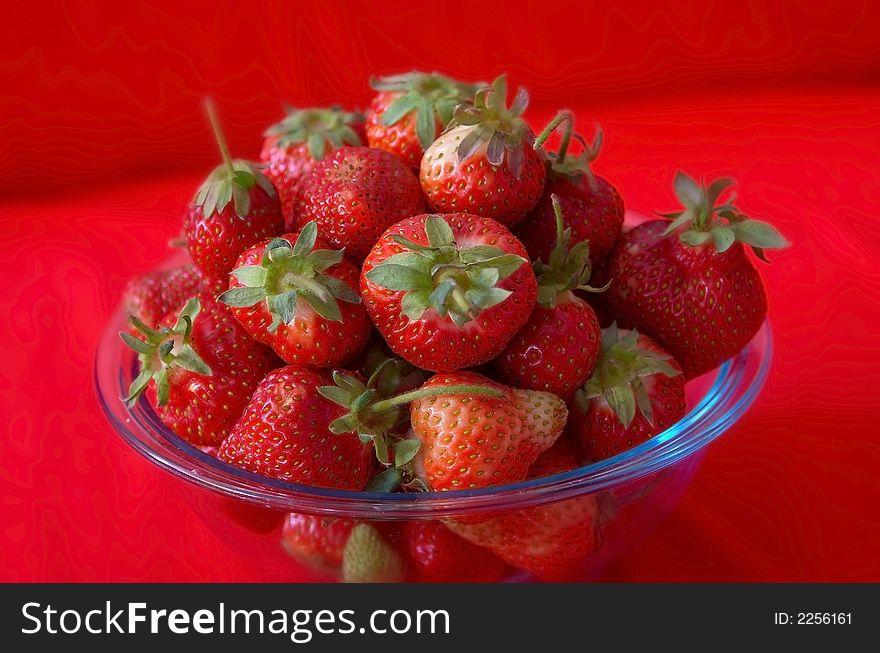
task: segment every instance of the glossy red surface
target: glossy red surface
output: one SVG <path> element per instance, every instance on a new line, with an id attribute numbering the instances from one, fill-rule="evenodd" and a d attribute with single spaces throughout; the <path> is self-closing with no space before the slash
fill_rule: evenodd
<path id="1" fill-rule="evenodd" d="M 486 79 L 503 70 L 533 92 L 532 118 L 540 125 L 560 103 L 576 109 L 586 125 L 600 120 L 608 138 L 596 171 L 617 185 L 629 207 L 643 212 L 674 207 L 670 181 L 676 169 L 738 178 L 742 208 L 777 225 L 795 245 L 763 267 L 776 339 L 776 362 L 765 391 L 749 415 L 710 449 L 695 481 L 669 520 L 605 575 L 607 580 L 671 581 L 880 580 L 880 352 L 880 241 L 875 227 L 880 210 L 880 9 L 865 2 L 756 4 L 683 2 L 671 8 L 600 8 L 590 3 L 469 4 L 466 22 L 455 4 L 346 2 L 347 10 L 303 3 L 268 5 L 260 11 L 210 3 L 180 11 L 146 4 L 123 10 L 110 3 L 66 3 L 58 12 L 21 4 L 9 9 L 12 26 L 0 42 L 0 260 L 5 262 L 0 327 L 0 580 L 270 580 L 284 575 L 225 547 L 192 513 L 176 483 L 128 450 L 106 425 L 94 398 L 90 371 L 97 338 L 129 275 L 152 269 L 167 255 L 166 240 L 178 233 L 182 207 L 217 160 L 197 104 L 205 92 L 218 97 L 234 151 L 255 157 L 262 129 L 279 117 L 281 102 L 367 104 L 367 76 L 419 67 Z"/>

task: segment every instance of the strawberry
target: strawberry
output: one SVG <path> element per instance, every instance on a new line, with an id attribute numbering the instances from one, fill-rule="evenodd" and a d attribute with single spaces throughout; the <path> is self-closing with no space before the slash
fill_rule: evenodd
<path id="1" fill-rule="evenodd" d="M 374 492 L 391 492 L 401 485 L 404 489 L 427 490 L 427 485 L 414 473 L 413 462 L 421 444 L 415 439 L 406 437 L 409 413 L 407 406 L 415 401 L 443 395 L 467 395 L 486 398 L 501 398 L 503 393 L 482 383 L 470 383 L 437 385 L 425 384 L 415 389 L 392 395 L 386 393 L 397 392 L 399 384 L 389 382 L 396 374 L 388 374 L 396 359 L 388 359 L 385 364 L 378 366 L 365 383 L 360 376 L 336 370 L 332 376 L 334 384 L 320 387 L 318 391 L 322 396 L 346 410 L 345 414 L 331 423 L 329 429 L 336 434 L 357 433 L 363 442 L 373 441 L 376 457 L 384 469 L 370 480 L 364 490 Z"/>
<path id="2" fill-rule="evenodd" d="M 137 318 L 146 325 L 154 329 L 163 317 L 170 313 L 179 311 L 188 299 L 207 290 L 206 284 L 194 265 L 189 264 L 170 269 L 152 271 L 129 281 L 123 293 L 123 307 L 126 313 Z M 137 330 L 131 329 L 135 335 Z"/>
<path id="3" fill-rule="evenodd" d="M 469 385 L 495 390 L 500 396 L 458 394 L 422 397 L 411 403 L 410 414 L 413 433 L 420 446 L 415 459 L 414 468 L 428 489 L 435 491 L 478 488 L 523 480 L 534 460 L 558 438 L 566 423 L 567 411 L 564 402 L 551 393 L 517 389 L 502 385 L 474 372 L 456 372 L 435 375 L 421 389 L 442 389 L 446 386 Z"/>
<path id="4" fill-rule="evenodd" d="M 590 166 L 598 155 L 603 136 L 600 129 L 592 145 L 586 146 L 582 154 L 574 156 L 567 150 L 572 135 L 573 119 L 569 112 L 562 112 L 535 141 L 540 145 L 560 121 L 566 121 L 567 126 L 558 153 L 550 155 L 548 177 L 542 196 L 529 214 L 517 227 L 516 232 L 533 259 L 548 260 L 552 246 L 546 235 L 554 230 L 555 224 L 552 196 L 557 196 L 562 206 L 565 226 L 571 230 L 573 244 L 589 240 L 591 264 L 596 267 L 608 256 L 621 233 L 624 217 L 624 203 L 618 191 L 605 179 L 592 173 Z"/>
<path id="5" fill-rule="evenodd" d="M 297 234 L 290 234 L 257 244 L 242 253 L 229 280 L 229 290 L 220 295 L 219 300 L 231 306 L 234 315 L 254 339 L 270 346 L 287 362 L 318 367 L 332 367 L 343 363 L 354 357 L 369 337 L 371 330 L 370 322 L 360 297 L 352 288 L 357 286 L 358 269 L 344 258 L 342 250 L 330 250 L 325 242 L 318 239 L 318 230 L 315 222 L 310 222 Z"/>
<path id="6" fill-rule="evenodd" d="M 512 566 L 532 573 L 539 577 L 550 580 L 563 580 L 582 574 L 587 558 L 596 549 L 596 524 L 599 512 L 595 495 L 585 494 L 553 503 L 499 514 L 487 520 L 475 523 L 452 520 L 448 522 L 449 528 L 465 539 L 489 550 Z M 537 478 L 569 471 L 586 463 L 582 449 L 568 438 L 560 438 L 554 446 L 541 455 L 529 469 L 528 478 Z"/>
<path id="7" fill-rule="evenodd" d="M 315 486 L 359 490 L 367 483 L 374 469 L 374 456 L 371 444 L 362 442 L 354 433 L 333 434 L 330 429 L 331 424 L 343 415 L 342 409 L 319 394 L 317 388 L 331 381 L 326 373 L 295 365 L 290 365 L 270 372 L 258 385 L 240 418 L 220 447 L 219 458 L 243 469 L 275 479 Z"/>
<path id="8" fill-rule="evenodd" d="M 654 338 L 680 362 L 687 380 L 706 373 L 737 353 L 751 340 L 765 319 L 767 308 L 766 296 L 759 274 L 746 254 L 744 245 L 751 246 L 757 256 L 763 260 L 763 249 L 788 246 L 783 237 L 768 224 L 747 218 L 730 202 L 716 207 L 717 200 L 734 182 L 722 178 L 704 188 L 683 173 L 679 172 L 675 180 L 675 189 L 685 208 L 683 212 L 670 214 L 672 222 L 650 221 L 637 226 L 622 237 L 603 269 L 604 278 L 614 280 L 604 300 L 621 326 L 634 328 Z"/>
<path id="9" fill-rule="evenodd" d="M 364 263 L 361 279 L 361 293 L 371 318 L 393 351 L 417 367 L 434 371 L 451 371 L 484 363 L 498 354 L 529 317 L 537 295 L 536 281 L 521 243 L 501 224 L 491 219 L 465 214 L 421 215 L 399 222 L 383 234 Z"/>
<path id="10" fill-rule="evenodd" d="M 326 155 L 343 146 L 361 146 L 365 140 L 362 114 L 346 112 L 337 107 L 325 108 L 288 109 L 286 117 L 268 129 L 264 134 L 265 138 L 261 153 L 265 174 L 277 190 L 285 218 L 285 231 L 295 230 L 292 217 L 293 206 L 300 183 Z"/>
<path id="11" fill-rule="evenodd" d="M 408 562 L 409 579 L 418 582 L 434 582 L 469 583 L 492 582 L 498 581 L 506 570 L 505 563 L 489 551 L 473 544 L 455 534 L 440 521 L 410 521 L 403 526 L 402 543 L 406 550 Z"/>
<path id="12" fill-rule="evenodd" d="M 242 251 L 267 237 L 275 236 L 283 230 L 284 220 L 280 203 L 272 183 L 257 169 L 256 164 L 240 160 L 232 160 L 224 137 L 221 131 L 213 103 L 207 102 L 207 110 L 224 163 L 216 168 L 201 186 L 184 215 L 184 232 L 188 249 L 193 261 L 208 281 L 214 285 L 224 284 L 236 259 Z"/>
<path id="13" fill-rule="evenodd" d="M 516 387 L 553 392 L 565 400 L 589 378 L 598 356 L 601 332 L 597 317 L 592 308 L 582 299 L 574 294 L 575 290 L 602 291 L 587 285 L 591 272 L 588 241 L 581 241 L 571 247 L 571 228 L 563 228 L 563 218 L 559 199 L 554 195 L 552 201 L 555 212 L 557 240 L 546 264 L 539 259 L 533 266 L 538 282 L 538 295 L 537 304 L 525 326 L 517 333 L 493 363 L 498 379 Z"/>
<path id="14" fill-rule="evenodd" d="M 125 343 L 139 354 L 140 372 L 132 383 L 126 401 L 132 406 L 143 392 L 164 424 L 180 437 L 197 446 L 216 446 L 225 438 L 241 414 L 250 395 L 263 376 L 279 363 L 268 349 L 252 341 L 224 306 L 219 305 L 208 295 L 203 294 L 188 301 L 178 315 L 171 314 L 162 319 L 158 329 L 152 329 L 133 315 L 130 321 L 141 337 L 136 338 L 127 333 L 119 333 Z"/>
<path id="15" fill-rule="evenodd" d="M 370 81 L 372 88 L 379 91 L 373 100 L 366 120 L 366 135 L 370 147 L 385 150 L 400 157 L 407 165 L 418 170 L 424 150 L 432 144 L 439 132 L 444 131 L 452 119 L 454 110 L 459 104 L 472 102 L 477 86 L 454 80 L 436 73 L 411 72 Z"/>
<path id="16" fill-rule="evenodd" d="M 592 460 L 596 461 L 604 459 L 631 448 L 658 434 L 682 418 L 686 412 L 685 381 L 679 364 L 671 355 L 653 340 L 637 331 L 621 330 L 613 325 L 603 331 L 601 354 L 593 374 L 584 386 L 577 390 L 570 406 L 572 417 L 570 424 L 572 432 L 578 437 Z"/>
<path id="17" fill-rule="evenodd" d="M 423 212 L 425 204 L 417 179 L 411 170 L 397 157 L 383 150 L 361 147 L 342 147 L 315 165 L 311 174 L 302 181 L 292 214 L 296 225 L 300 226 L 312 220 L 316 221 L 324 238 L 334 247 L 344 248 L 352 260 L 362 261 L 382 232 L 395 222 Z"/>
<path id="18" fill-rule="evenodd" d="M 394 546 L 390 544 L 386 529 L 380 529 L 378 526 L 366 523 L 359 523 L 352 530 L 343 551 L 342 568 L 343 581 L 350 583 L 391 583 L 406 580 L 406 562 Z"/>
<path id="19" fill-rule="evenodd" d="M 490 86 L 477 91 L 473 106 L 463 105 L 456 109 L 450 128 L 425 150 L 420 169 L 420 182 L 431 208 L 440 213 L 464 212 L 494 219 L 508 226 L 516 224 L 532 209 L 542 193 L 546 175 L 544 156 L 533 148 L 534 134 L 521 116 L 529 102 L 525 89 L 520 88 L 511 107 L 506 107 L 507 83 L 503 75 Z"/>
<path id="20" fill-rule="evenodd" d="M 300 513 L 289 513 L 284 520 L 281 538 L 282 545 L 289 554 L 311 567 L 330 573 L 338 571 L 342 562 L 343 550 L 351 532 L 357 522 L 351 519 L 309 515 Z"/>

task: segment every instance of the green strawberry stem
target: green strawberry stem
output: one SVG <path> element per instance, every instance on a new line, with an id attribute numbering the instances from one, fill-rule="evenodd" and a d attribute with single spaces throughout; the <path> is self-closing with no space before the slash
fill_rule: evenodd
<path id="1" fill-rule="evenodd" d="M 565 121 L 566 125 L 562 134 L 562 139 L 557 156 L 559 161 L 563 161 L 567 152 L 573 132 L 574 121 L 572 113 L 567 110 L 562 110 L 553 118 L 535 140 L 533 148 L 537 150 L 542 148 L 543 144 L 549 137 L 552 132 Z"/>
<path id="2" fill-rule="evenodd" d="M 369 409 L 371 412 L 378 413 L 394 407 L 406 404 L 429 397 L 448 395 L 468 394 L 494 398 L 504 398 L 504 393 L 496 389 L 483 386 L 463 384 L 461 385 L 438 386 L 427 388 L 422 388 L 401 394 L 372 404 Z"/>
<path id="3" fill-rule="evenodd" d="M 229 172 L 230 176 L 234 176 L 235 172 L 232 163 L 232 159 L 225 136 L 223 133 L 220 123 L 216 104 L 213 99 L 208 97 L 204 101 L 204 105 L 208 120 L 211 126 L 222 158 Z"/>
<path id="4" fill-rule="evenodd" d="M 565 232 L 560 201 L 558 195 L 552 193 L 551 198 L 552 207 L 554 212 L 556 231 L 556 248 L 560 249 L 567 248 L 567 241 L 570 237 L 567 239 Z"/>
<path id="5" fill-rule="evenodd" d="M 574 116 L 570 111 L 564 110 L 555 116 L 536 139 L 534 143 L 534 149 L 540 149 L 550 134 L 562 124 L 565 124 L 562 134 L 561 144 L 557 153 L 549 155 L 551 172 L 557 175 L 562 175 L 573 179 L 585 174 L 591 187 L 595 192 L 598 186 L 590 165 L 597 158 L 603 142 L 603 132 L 600 126 L 596 125 L 596 134 L 592 143 L 588 143 L 581 134 L 574 133 Z M 582 145 L 583 150 L 580 154 L 568 155 L 568 149 L 572 138 Z"/>

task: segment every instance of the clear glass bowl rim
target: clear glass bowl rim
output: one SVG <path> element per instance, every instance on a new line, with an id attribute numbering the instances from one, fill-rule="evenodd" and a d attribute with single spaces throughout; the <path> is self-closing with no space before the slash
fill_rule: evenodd
<path id="1" fill-rule="evenodd" d="M 97 347 L 94 363 L 94 381 L 97 399 L 106 417 L 123 440 L 145 458 L 178 477 L 207 490 L 269 509 L 360 519 L 383 520 L 440 518 L 498 510 L 522 509 L 589 493 L 601 492 L 640 479 L 678 463 L 715 440 L 739 420 L 756 399 L 766 379 L 772 359 L 772 336 L 769 323 L 765 322 L 748 346 L 716 370 L 711 387 L 683 419 L 652 439 L 621 454 L 561 474 L 483 489 L 420 493 L 375 493 L 314 487 L 271 479 L 225 464 L 181 439 L 161 424 L 144 398 L 131 410 L 120 401 L 134 375 L 135 356 L 119 339 L 118 332 L 125 328 L 125 316 L 121 307 L 108 322 Z"/>

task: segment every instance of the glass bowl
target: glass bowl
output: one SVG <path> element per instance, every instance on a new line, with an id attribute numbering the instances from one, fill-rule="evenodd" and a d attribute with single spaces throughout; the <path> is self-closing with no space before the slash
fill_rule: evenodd
<path id="1" fill-rule="evenodd" d="M 641 539 L 668 514 L 683 493 L 701 461 L 706 447 L 744 415 L 762 389 L 772 358 L 772 331 L 766 322 L 746 348 L 712 372 L 687 383 L 688 413 L 683 419 L 649 441 L 613 457 L 562 474 L 479 490 L 414 493 L 371 493 L 304 486 L 266 478 L 228 465 L 184 441 L 165 428 L 143 396 L 131 410 L 121 401 L 137 371 L 137 357 L 117 336 L 126 326 L 126 317 L 120 308 L 107 323 L 96 352 L 94 378 L 99 403 L 116 433 L 149 462 L 177 478 L 181 497 L 215 533 L 241 555 L 255 556 L 272 580 L 332 580 L 336 571 L 290 555 L 282 544 L 282 529 L 288 513 L 316 515 L 326 524 L 339 517 L 378 524 L 394 546 L 402 525 L 411 520 L 448 520 L 471 523 L 564 501 L 574 502 L 593 494 L 599 511 L 593 516 L 595 544 L 590 552 L 553 580 L 587 580 L 594 577 Z M 510 568 L 504 580 L 532 580 L 532 575 Z"/>

